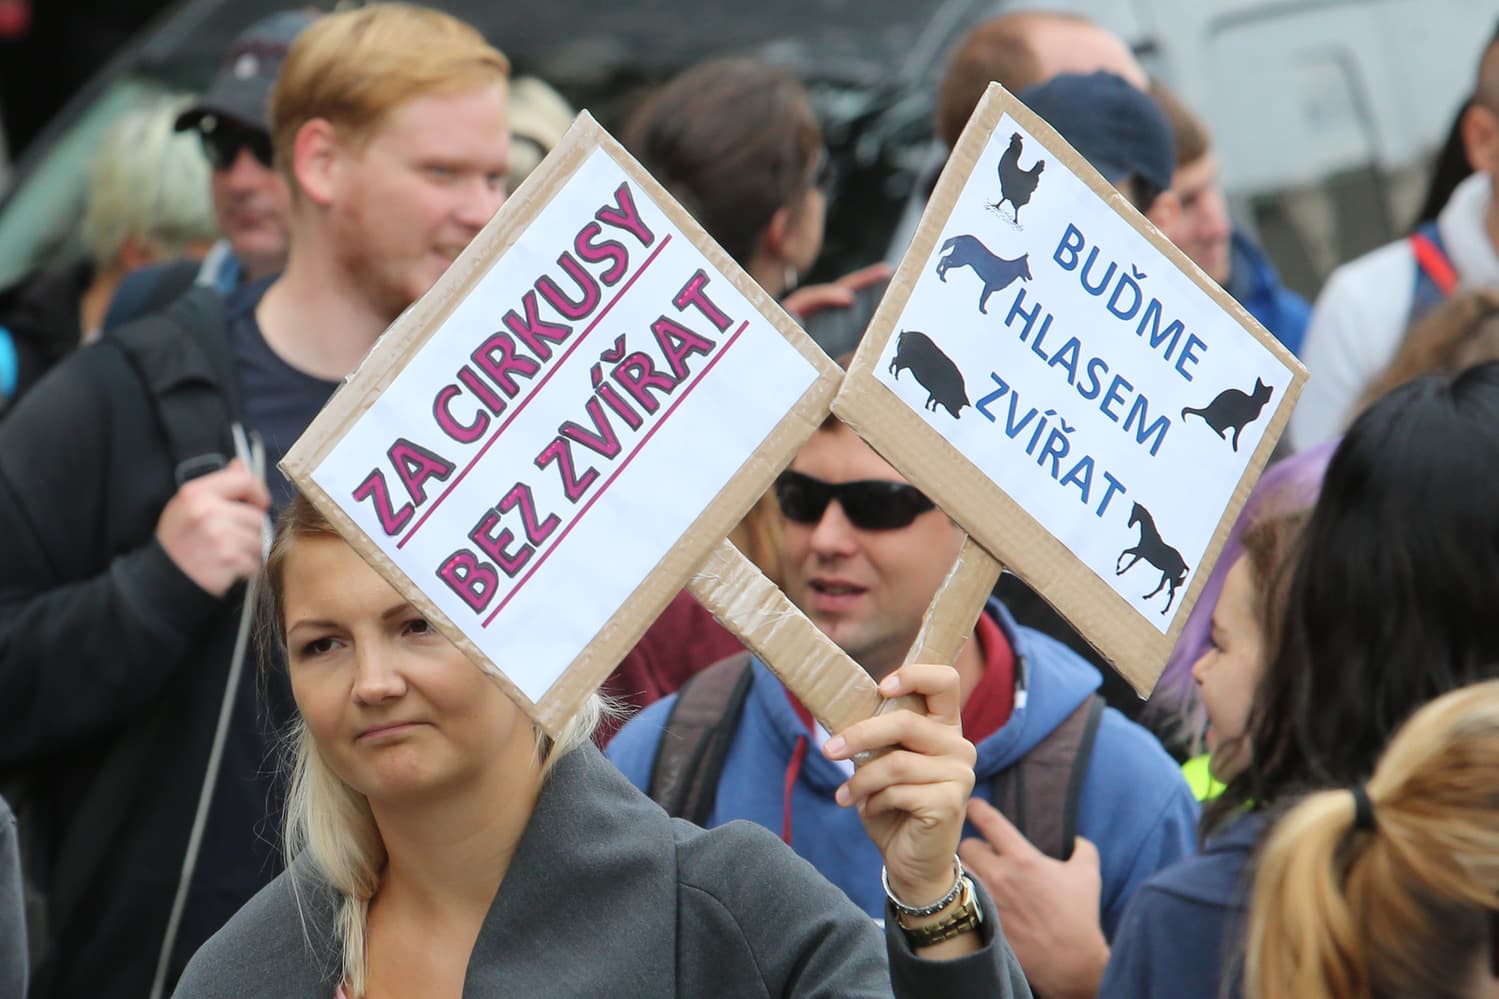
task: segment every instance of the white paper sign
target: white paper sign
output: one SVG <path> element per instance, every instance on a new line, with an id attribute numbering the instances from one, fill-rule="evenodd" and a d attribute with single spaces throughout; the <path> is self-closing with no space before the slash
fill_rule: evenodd
<path id="1" fill-rule="evenodd" d="M 878 378 L 1163 633 L 1167 631 L 1259 442 L 1294 376 L 1291 369 L 1006 113 L 982 153 L 914 287 L 873 372 Z"/>
<path id="2" fill-rule="evenodd" d="M 820 372 L 731 284 L 604 149 L 596 149 L 315 468 L 311 477 L 521 692 L 537 703 L 817 380 Z"/>

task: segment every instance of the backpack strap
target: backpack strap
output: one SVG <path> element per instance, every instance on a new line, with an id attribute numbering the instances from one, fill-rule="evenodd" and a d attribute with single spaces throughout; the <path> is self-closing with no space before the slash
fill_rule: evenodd
<path id="1" fill-rule="evenodd" d="M 1411 309 L 1408 318 L 1412 323 L 1457 289 L 1459 281 L 1458 274 L 1445 250 L 1436 221 L 1430 221 L 1417 228 L 1407 239 L 1416 263 Z"/>
<path id="2" fill-rule="evenodd" d="M 992 802 L 1038 850 L 1055 859 L 1066 861 L 1071 856 L 1076 835 L 1078 804 L 1104 707 L 1103 698 L 1091 693 L 1088 698 L 1020 760 L 996 775 L 991 783 Z"/>
<path id="3" fill-rule="evenodd" d="M 716 798 L 719 779 L 753 680 L 750 652 L 744 650 L 720 661 L 689 678 L 679 691 L 663 730 L 648 789 L 648 795 L 670 814 L 705 826 Z"/>
<path id="4" fill-rule="evenodd" d="M 100 340 L 119 348 L 143 385 L 172 458 L 176 485 L 226 466 L 231 452 L 226 435 L 238 409 L 237 385 L 227 340 L 227 326 L 221 295 L 210 287 L 195 287 L 163 311 L 126 325 Z"/>

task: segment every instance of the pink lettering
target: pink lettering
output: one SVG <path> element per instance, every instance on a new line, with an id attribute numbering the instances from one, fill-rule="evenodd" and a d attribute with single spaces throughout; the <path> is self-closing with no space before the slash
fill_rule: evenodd
<path id="1" fill-rule="evenodd" d="M 382 471 L 378 469 L 372 471 L 354 491 L 352 495 L 356 501 L 371 500 L 382 528 L 388 537 L 398 533 L 410 519 L 414 512 L 414 505 L 409 502 L 397 510 L 393 505 L 389 489 Z"/>
<path id="2" fill-rule="evenodd" d="M 654 413 L 659 406 L 659 402 L 649 394 L 652 389 L 668 394 L 676 387 L 677 381 L 669 375 L 657 371 L 651 356 L 638 351 L 631 354 L 614 367 L 611 377 L 648 413 Z"/>
<path id="3" fill-rule="evenodd" d="M 494 595 L 498 582 L 494 567 L 478 559 L 474 553 L 467 549 L 460 549 L 449 556 L 437 570 L 438 577 L 476 612 L 482 612 Z"/>
<path id="4" fill-rule="evenodd" d="M 628 183 L 622 183 L 615 192 L 616 208 L 605 206 L 596 211 L 595 217 L 598 221 L 629 232 L 639 240 L 643 246 L 651 246 L 655 239 L 653 233 L 644 223 L 638 211 Z"/>
<path id="5" fill-rule="evenodd" d="M 426 480 L 434 478 L 443 482 L 451 475 L 455 466 L 432 451 L 403 438 L 398 438 L 387 453 L 390 460 L 404 484 L 413 503 L 420 505 L 425 499 Z"/>
<path id="6" fill-rule="evenodd" d="M 708 355 L 714 346 L 712 341 L 686 328 L 663 315 L 652 324 L 652 331 L 674 376 L 679 381 L 689 373 L 687 358 L 693 355 Z"/>
<path id="7" fill-rule="evenodd" d="M 513 309 L 504 316 L 505 325 L 538 360 L 545 361 L 551 357 L 551 347 L 545 341 L 552 343 L 561 343 L 571 335 L 572 329 L 568 326 L 544 321 L 540 318 L 535 291 L 526 291 L 522 297 L 522 305 L 525 315 L 523 320 Z M 513 390 L 507 394 L 514 395 Z"/>
<path id="8" fill-rule="evenodd" d="M 606 260 L 613 261 L 600 277 L 606 286 L 614 286 L 624 275 L 628 266 L 628 253 L 624 245 L 616 240 L 599 238 L 603 231 L 597 222 L 590 222 L 578 233 L 574 243 L 574 250 L 581 259 L 590 263 L 599 263 Z"/>
<path id="9" fill-rule="evenodd" d="M 565 495 L 569 502 L 576 503 L 598 477 L 598 471 L 590 466 L 581 477 L 577 475 L 568 441 L 560 437 L 550 442 L 537 457 L 535 461 L 536 466 L 543 469 L 549 465 L 556 464 L 562 481 Z"/>
<path id="10" fill-rule="evenodd" d="M 689 304 L 695 307 L 721 332 L 727 330 L 732 321 L 706 294 L 704 290 L 709 280 L 704 270 L 699 268 L 673 299 L 673 304 L 678 311 L 684 310 Z"/>
<path id="11" fill-rule="evenodd" d="M 472 423 L 466 425 L 458 421 L 453 415 L 449 407 L 455 397 L 462 395 L 462 390 L 456 385 L 450 384 L 443 387 L 434 399 L 433 412 L 435 420 L 439 427 L 449 438 L 462 444 L 469 444 L 481 437 L 489 422 L 489 416 L 482 410 L 476 410 Z"/>
<path id="12" fill-rule="evenodd" d="M 511 373 L 530 379 L 540 370 L 540 365 L 530 357 L 517 352 L 514 340 L 504 330 L 493 334 L 471 355 L 474 362 L 507 396 L 514 397 L 520 389 Z"/>

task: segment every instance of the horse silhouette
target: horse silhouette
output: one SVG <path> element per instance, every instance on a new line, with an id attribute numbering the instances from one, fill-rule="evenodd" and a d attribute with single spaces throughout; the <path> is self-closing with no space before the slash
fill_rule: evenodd
<path id="1" fill-rule="evenodd" d="M 1148 510 L 1142 504 L 1135 502 L 1129 522 L 1130 527 L 1140 526 L 1140 540 L 1137 545 L 1122 552 L 1116 563 L 1116 575 L 1122 575 L 1137 562 L 1142 559 L 1161 572 L 1161 580 L 1155 589 L 1141 599 L 1149 600 L 1169 585 L 1168 600 L 1163 615 L 1170 610 L 1178 586 L 1184 583 L 1188 568 L 1180 553 L 1165 543 L 1161 537 Z M 1120 565 L 1126 556 L 1132 556 L 1128 564 Z"/>

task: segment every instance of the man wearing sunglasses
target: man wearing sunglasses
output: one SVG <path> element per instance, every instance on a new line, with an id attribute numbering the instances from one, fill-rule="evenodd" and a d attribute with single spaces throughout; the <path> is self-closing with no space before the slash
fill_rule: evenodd
<path id="1" fill-rule="evenodd" d="M 964 733 L 979 749 L 970 830 L 961 855 L 981 876 L 999 848 L 1061 872 L 1066 891 L 1090 894 L 1100 920 L 1077 931 L 1091 951 L 1071 955 L 1076 961 L 1106 961 L 1105 935 L 1112 935 L 1128 897 L 1151 873 L 1193 852 L 1197 807 L 1174 763 L 1150 734 L 1098 700 L 1099 673 L 1063 644 L 1016 624 L 998 600 L 990 600 L 955 665 L 962 681 Z M 960 528 L 844 424 L 830 417 L 775 483 L 782 518 L 781 571 L 786 594 L 813 622 L 877 680 L 902 665 L 928 606 L 965 540 Z M 886 913 L 879 853 L 863 833 L 860 819 L 834 799 L 850 772 L 821 754 L 828 735 L 762 663 L 748 665 L 749 690 L 713 735 L 725 749 L 705 825 L 746 818 L 772 829 L 875 918 Z M 701 681 L 695 677 L 682 692 L 654 703 L 623 728 L 609 744 L 608 753 L 638 788 L 651 789 L 664 739 L 683 739 L 674 708 Z M 988 801 L 999 800 L 1015 823 L 1037 838 L 1032 847 Z M 1028 806 L 1038 813 L 1061 803 L 1073 816 L 1020 815 Z M 1044 828 L 1053 817 L 1064 833 Z"/>
<path id="2" fill-rule="evenodd" d="M 200 265 L 186 260 L 142 270 L 121 285 L 105 319 L 106 330 L 164 307 L 195 283 L 211 286 L 224 293 L 279 273 L 285 264 L 289 238 L 289 194 L 285 178 L 273 168 L 269 120 L 269 95 L 290 45 L 315 16 L 299 9 L 271 14 L 247 28 L 232 43 L 209 90 L 176 118 L 176 130 L 197 133 L 211 170 L 210 189 L 220 238 Z"/>

